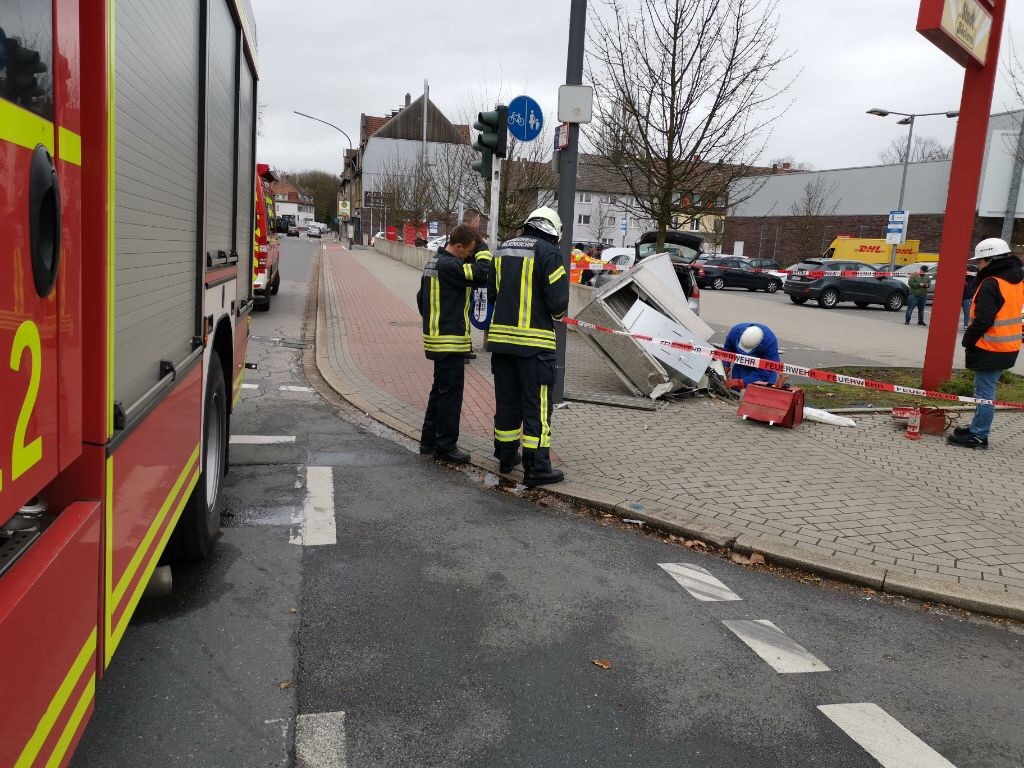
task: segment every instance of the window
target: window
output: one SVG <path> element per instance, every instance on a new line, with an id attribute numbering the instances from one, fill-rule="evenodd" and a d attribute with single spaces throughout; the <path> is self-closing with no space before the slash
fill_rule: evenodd
<path id="1" fill-rule="evenodd" d="M 578 215 L 577 223 L 583 225 L 589 225 L 591 219 L 590 215 L 582 214 Z"/>
<path id="2" fill-rule="evenodd" d="M 700 217 L 693 217 L 690 221 L 689 226 L 689 230 L 695 232 L 702 231 L 702 221 Z"/>
<path id="3" fill-rule="evenodd" d="M 27 2 L 11 8 L 9 3 L 4 3 L 3 33 L 0 37 L 0 61 L 6 61 L 6 68 L 0 68 L 0 97 L 16 104 L 49 120 L 53 120 L 53 86 L 52 67 L 53 23 L 51 3 Z"/>
<path id="4" fill-rule="evenodd" d="M 632 218 L 630 221 L 630 228 L 635 229 L 640 229 L 640 220 L 637 218 Z"/>
<path id="5" fill-rule="evenodd" d="M 579 192 L 579 202 L 584 203 L 590 203 L 592 200 L 592 196 L 590 192 Z"/>
<path id="6" fill-rule="evenodd" d="M 613 239 L 611 238 L 605 238 L 601 240 L 602 244 L 607 245 L 613 245 Z"/>
<path id="7" fill-rule="evenodd" d="M 608 216 L 606 219 L 606 223 L 609 225 L 614 225 L 618 222 L 615 216 Z"/>

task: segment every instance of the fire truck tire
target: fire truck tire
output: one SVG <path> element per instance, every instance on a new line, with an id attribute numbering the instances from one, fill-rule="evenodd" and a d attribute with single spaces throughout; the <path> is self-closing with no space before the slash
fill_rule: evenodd
<path id="1" fill-rule="evenodd" d="M 271 303 L 273 291 L 269 289 L 263 294 L 263 300 L 255 303 L 254 307 L 256 311 L 265 312 L 270 310 Z"/>
<path id="2" fill-rule="evenodd" d="M 273 281 L 270 287 L 270 291 L 271 295 L 277 295 L 279 290 L 280 284 L 280 273 L 279 271 L 275 273 Z"/>
<path id="3" fill-rule="evenodd" d="M 199 479 L 177 525 L 168 547 L 169 561 L 202 560 L 210 552 L 219 531 L 222 500 L 222 487 L 227 461 L 228 409 L 226 384 L 218 352 L 211 353 L 205 397 L 204 438 Z"/>

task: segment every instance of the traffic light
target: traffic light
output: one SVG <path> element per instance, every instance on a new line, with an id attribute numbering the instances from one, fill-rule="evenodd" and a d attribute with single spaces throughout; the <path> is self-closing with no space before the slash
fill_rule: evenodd
<path id="1" fill-rule="evenodd" d="M 39 52 L 22 45 L 18 38 L 10 37 L 5 40 L 6 72 L 6 98 L 11 101 L 25 105 L 32 99 L 45 95 L 45 91 L 38 83 L 36 75 L 46 73 L 47 67 L 41 60 Z"/>
<path id="2" fill-rule="evenodd" d="M 473 170 L 477 172 L 486 180 L 491 180 L 493 157 L 505 158 L 507 150 L 508 109 L 506 105 L 499 104 L 491 111 L 478 113 L 478 119 L 473 127 L 480 132 L 472 148 L 480 153 L 480 159 L 471 166 Z"/>

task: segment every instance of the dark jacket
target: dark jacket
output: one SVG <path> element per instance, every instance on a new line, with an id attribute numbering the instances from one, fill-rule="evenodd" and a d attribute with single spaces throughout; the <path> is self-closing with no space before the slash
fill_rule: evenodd
<path id="1" fill-rule="evenodd" d="M 1012 284 L 1020 283 L 1024 277 L 1019 260 L 1011 257 L 994 260 L 977 274 L 977 288 L 974 299 L 974 315 L 968 328 L 963 334 L 962 345 L 966 350 L 965 355 L 966 367 L 971 370 L 1003 370 L 1011 368 L 1016 362 L 1018 352 L 996 352 L 979 348 L 975 345 L 993 325 L 996 315 L 1005 303 L 997 281 L 986 278 L 998 277 Z"/>
<path id="2" fill-rule="evenodd" d="M 962 299 L 964 301 L 970 300 L 973 298 L 977 285 L 977 280 L 974 273 L 969 273 L 965 275 Z"/>
<path id="3" fill-rule="evenodd" d="M 520 236 L 502 243 L 495 254 L 494 267 L 488 282 L 489 299 L 495 304 L 488 333 L 488 347 L 491 352 L 526 357 L 556 350 L 554 322 L 564 316 L 568 308 L 569 280 L 558 248 L 546 240 L 525 232 Z"/>
<path id="4" fill-rule="evenodd" d="M 486 284 L 491 268 L 491 254 L 485 251 L 476 254 L 473 262 L 463 262 L 440 247 L 437 253 L 425 266 L 416 298 L 422 321 L 424 349 L 427 359 L 440 360 L 451 354 L 464 354 L 471 351 L 468 317 L 472 287 Z"/>

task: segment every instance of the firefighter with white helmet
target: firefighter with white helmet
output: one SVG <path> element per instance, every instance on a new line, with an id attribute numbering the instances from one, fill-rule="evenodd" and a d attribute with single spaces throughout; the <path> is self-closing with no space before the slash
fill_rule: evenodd
<path id="1" fill-rule="evenodd" d="M 970 322 L 960 342 L 965 349 L 966 367 L 974 372 L 974 397 L 983 400 L 995 400 L 996 384 L 1002 372 L 1015 364 L 1022 344 L 1022 327 L 1021 316 L 1024 305 L 1024 278 L 1020 262 L 1011 252 L 1009 245 L 1000 238 L 989 238 L 979 242 L 970 261 L 978 266 L 976 289 L 970 306 Z M 993 405 L 978 403 L 970 426 L 957 428 L 947 441 L 951 445 L 986 450 L 994 413 Z"/>
<path id="2" fill-rule="evenodd" d="M 524 482 L 528 487 L 558 482 L 564 479 L 563 473 L 552 467 L 550 459 L 551 433 L 550 419 L 552 411 L 551 392 L 556 373 L 556 341 L 554 323 L 563 317 L 568 309 L 569 281 L 557 244 L 562 232 L 562 223 L 557 213 L 549 207 L 540 207 L 528 215 L 519 236 L 504 242 L 496 251 L 488 287 L 489 299 L 495 304 L 486 340 L 491 357 L 495 391 L 494 455 L 499 461 L 501 472 L 508 473 L 522 460 L 524 471 Z M 524 452 L 518 453 L 521 440 Z"/>
<path id="3" fill-rule="evenodd" d="M 768 326 L 756 323 L 739 323 L 731 328 L 722 347 L 724 351 L 756 357 L 773 361 L 780 361 L 777 337 Z M 729 378 L 725 384 L 731 389 L 742 389 L 753 382 L 762 382 L 772 386 L 777 380 L 776 372 L 736 363 L 726 367 Z"/>

